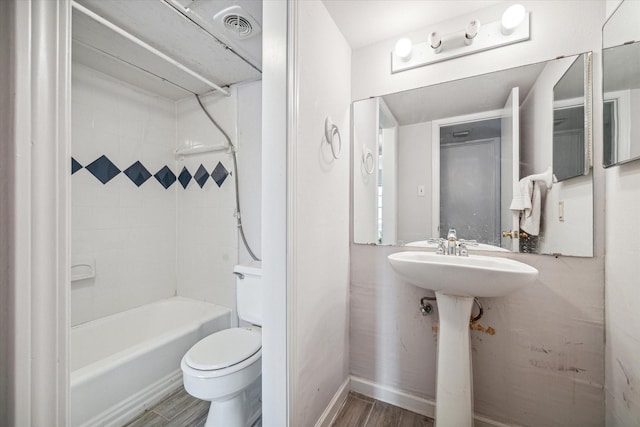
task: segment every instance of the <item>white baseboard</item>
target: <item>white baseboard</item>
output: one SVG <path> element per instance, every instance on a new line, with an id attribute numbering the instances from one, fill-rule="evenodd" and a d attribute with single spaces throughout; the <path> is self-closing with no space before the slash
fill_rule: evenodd
<path id="1" fill-rule="evenodd" d="M 314 427 L 327 427 L 331 426 L 343 404 L 350 390 L 350 385 L 351 381 L 350 377 L 347 377 L 335 394 L 331 400 L 329 404 L 316 423 Z"/>
<path id="2" fill-rule="evenodd" d="M 390 404 L 431 418 L 435 418 L 435 401 L 418 397 L 390 387 L 380 385 L 362 378 L 351 376 L 351 390 Z M 481 415 L 474 415 L 474 427 L 516 427 L 515 425 L 498 422 Z"/>
<path id="3" fill-rule="evenodd" d="M 351 376 L 351 390 L 376 399 L 434 419 L 435 411 L 435 401 L 430 400 L 411 395 L 405 392 L 385 386 L 380 385 L 359 377 Z"/>
<path id="4" fill-rule="evenodd" d="M 124 425 L 142 413 L 148 408 L 154 405 L 177 390 L 182 384 L 182 371 L 178 369 L 155 383 L 141 390 L 128 399 L 112 407 L 83 424 L 81 427 L 100 426 L 116 427 Z"/>

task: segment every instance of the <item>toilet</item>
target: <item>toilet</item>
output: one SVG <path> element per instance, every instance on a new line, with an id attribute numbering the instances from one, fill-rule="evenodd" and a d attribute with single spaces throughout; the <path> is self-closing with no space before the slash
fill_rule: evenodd
<path id="1" fill-rule="evenodd" d="M 252 427 L 261 415 L 261 366 L 262 344 L 261 337 L 262 311 L 261 262 L 252 262 L 234 267 L 237 286 L 237 305 L 238 317 L 253 326 L 226 329 L 208 336 L 196 343 L 183 357 L 181 363 L 184 386 L 187 392 L 194 397 L 211 402 L 205 427 Z"/>

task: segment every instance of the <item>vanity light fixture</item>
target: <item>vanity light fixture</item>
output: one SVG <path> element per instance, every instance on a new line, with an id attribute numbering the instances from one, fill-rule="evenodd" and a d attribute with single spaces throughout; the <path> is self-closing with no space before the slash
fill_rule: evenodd
<path id="1" fill-rule="evenodd" d="M 481 25 L 479 19 L 472 19 L 464 29 L 443 35 L 436 31 L 430 32 L 426 42 L 411 44 L 410 39 L 399 39 L 391 56 L 391 72 L 396 73 L 455 58 L 520 42 L 530 40 L 530 15 L 522 5 L 514 4 L 507 8 L 501 16 L 494 21 Z"/>

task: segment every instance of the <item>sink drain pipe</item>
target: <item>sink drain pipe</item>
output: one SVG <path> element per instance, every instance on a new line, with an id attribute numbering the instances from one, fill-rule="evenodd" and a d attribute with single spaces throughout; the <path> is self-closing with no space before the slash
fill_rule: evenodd
<path id="1" fill-rule="evenodd" d="M 425 297 L 420 298 L 420 311 L 423 316 L 426 316 L 432 313 L 433 309 L 432 304 L 428 301 L 436 301 L 436 297 Z M 477 297 L 475 297 L 474 302 L 477 306 L 479 310 L 478 314 L 475 316 L 472 315 L 470 319 L 470 324 L 479 320 L 483 317 L 483 309 L 482 305 Z"/>

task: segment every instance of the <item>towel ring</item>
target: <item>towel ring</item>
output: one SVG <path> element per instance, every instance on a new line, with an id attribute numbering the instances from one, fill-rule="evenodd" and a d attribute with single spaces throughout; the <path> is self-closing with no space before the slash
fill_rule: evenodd
<path id="1" fill-rule="evenodd" d="M 342 145 L 340 133 L 338 127 L 333 123 L 328 116 L 325 121 L 325 137 L 331 148 L 332 154 L 335 159 L 338 159 L 340 155 Z M 338 143 L 337 150 L 334 142 L 336 134 Z"/>
<path id="2" fill-rule="evenodd" d="M 368 174 L 372 174 L 374 170 L 375 165 L 375 161 L 373 155 L 373 154 L 369 148 L 365 145 L 363 145 L 362 154 L 362 159 L 363 167 L 366 173 Z"/>

